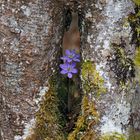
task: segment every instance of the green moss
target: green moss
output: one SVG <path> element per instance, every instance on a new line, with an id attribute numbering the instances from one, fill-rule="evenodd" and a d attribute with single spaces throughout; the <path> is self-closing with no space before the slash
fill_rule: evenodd
<path id="1" fill-rule="evenodd" d="M 56 140 L 56 137 L 59 140 L 63 140 L 64 138 L 64 134 L 62 132 L 60 124 L 61 116 L 58 107 L 58 99 L 56 95 L 55 91 L 51 86 L 49 90 L 46 94 L 44 98 L 44 100 L 40 106 L 40 110 L 37 112 L 36 117 L 36 126 L 34 130 L 37 135 L 41 140 L 45 139 L 49 139 Z"/>
<path id="2" fill-rule="evenodd" d="M 93 131 L 93 126 L 98 123 L 99 118 L 99 114 L 96 109 L 95 106 L 94 102 L 93 101 L 89 101 L 88 97 L 85 95 L 82 100 L 81 113 L 78 117 L 77 121 L 75 125 L 74 131 L 71 132 L 68 136 L 68 140 L 90 140 L 95 139 L 96 135 L 94 129 Z"/>
<path id="3" fill-rule="evenodd" d="M 128 81 L 135 77 L 135 72 L 133 60 L 130 58 L 124 48 L 127 47 L 125 42 L 123 41 L 121 41 L 120 44 L 118 44 L 112 43 L 111 47 L 112 47 L 113 54 L 111 54 L 115 57 L 112 57 L 112 58 L 108 60 L 108 65 L 110 66 L 110 70 L 113 71 L 116 76 L 115 77 L 118 85 L 125 85 L 127 81 Z"/>
<path id="4" fill-rule="evenodd" d="M 93 97 L 99 97 L 101 93 L 105 93 L 106 91 L 106 90 L 103 85 L 104 84 L 104 80 L 103 79 L 96 70 L 96 68 L 94 64 L 90 61 L 86 61 L 88 62 L 83 62 L 81 71 L 82 79 L 83 90 L 84 94 L 82 99 L 81 108 L 81 112 L 77 119 L 74 130 L 69 134 L 68 139 L 69 140 L 89 140 L 96 139 L 97 136 L 96 133 L 93 128 L 98 122 L 99 120 L 99 113 L 96 108 L 95 106 L 95 102 L 93 101 Z"/>
<path id="5" fill-rule="evenodd" d="M 139 81 L 140 83 L 140 23 L 139 25 L 140 21 L 140 0 L 132 0 L 134 1 L 136 5 L 135 9 L 135 13 L 134 14 L 130 14 L 128 18 L 129 21 L 132 29 L 133 30 L 132 43 L 134 43 L 136 47 L 136 51 L 134 59 L 134 61 L 136 72 L 136 81 Z"/>
<path id="6" fill-rule="evenodd" d="M 65 134 L 62 130 L 63 126 L 60 124 L 63 124 L 62 116 L 59 110 L 59 100 L 57 96 L 55 86 L 57 86 L 53 84 L 56 83 L 52 80 L 50 83 L 50 87 L 48 92 L 47 92 L 43 98 L 42 102 L 41 102 L 39 110 L 36 114 L 36 122 L 35 126 L 32 131 L 33 133 L 25 139 L 28 140 L 61 140 L 65 140 Z"/>
<path id="7" fill-rule="evenodd" d="M 136 72 L 136 78 L 135 76 L 136 82 L 137 80 L 140 84 L 140 48 L 138 48 L 137 47 L 136 52 L 134 59 L 135 66 Z"/>
<path id="8" fill-rule="evenodd" d="M 136 5 L 140 6 L 140 0 L 133 0 L 133 1 Z"/>
<path id="9" fill-rule="evenodd" d="M 135 8 L 135 13 L 131 13 L 128 17 L 128 20 L 132 29 L 133 33 L 132 38 L 132 43 L 136 44 L 136 47 L 139 47 L 140 43 L 140 23 L 139 25 L 140 21 L 140 0 L 132 0 L 135 4 L 136 5 Z"/>
<path id="10" fill-rule="evenodd" d="M 83 90 L 87 93 L 92 92 L 94 95 L 95 97 L 96 95 L 99 96 L 102 92 L 103 94 L 106 90 L 103 85 L 104 84 L 104 80 L 103 79 L 96 70 L 96 68 L 95 64 L 94 64 L 90 61 L 86 61 L 88 62 L 84 62 L 82 65 L 82 68 L 81 73 L 83 81 L 82 84 L 83 82 Z"/>
<path id="11" fill-rule="evenodd" d="M 134 62 L 137 67 L 140 67 L 140 48 L 137 48 L 136 50 L 135 59 L 134 57 Z"/>
<path id="12" fill-rule="evenodd" d="M 108 133 L 110 134 L 105 134 L 99 139 L 102 140 L 127 140 L 127 137 L 126 139 L 125 135 L 117 133 Z"/>
<path id="13" fill-rule="evenodd" d="M 128 139 L 129 140 L 140 140 L 140 132 L 135 132 L 131 133 Z"/>

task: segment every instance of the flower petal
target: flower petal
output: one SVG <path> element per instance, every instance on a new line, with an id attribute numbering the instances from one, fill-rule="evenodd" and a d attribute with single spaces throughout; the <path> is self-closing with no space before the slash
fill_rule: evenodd
<path id="1" fill-rule="evenodd" d="M 64 70 L 67 70 L 67 66 L 68 68 L 67 64 L 60 64 L 60 68 Z"/>
<path id="2" fill-rule="evenodd" d="M 80 60 L 76 58 L 74 58 L 73 61 L 78 62 L 80 62 Z"/>
<path id="3" fill-rule="evenodd" d="M 72 78 L 72 73 L 68 73 L 68 78 Z"/>
<path id="4" fill-rule="evenodd" d="M 69 58 L 67 60 L 68 63 L 72 62 L 72 60 L 73 59 Z"/>
<path id="5" fill-rule="evenodd" d="M 59 58 L 64 61 L 64 62 L 68 60 L 66 59 L 70 59 L 66 56 L 62 56 L 64 57 Z"/>
<path id="6" fill-rule="evenodd" d="M 59 73 L 64 74 L 68 73 L 67 72 L 66 70 L 63 70 Z"/>
<path id="7" fill-rule="evenodd" d="M 76 65 L 76 63 L 74 62 L 72 62 L 71 66 L 73 69 Z"/>
<path id="8" fill-rule="evenodd" d="M 70 55 L 71 55 L 71 51 L 70 50 L 66 50 L 65 53 L 67 56 Z"/>
<path id="9" fill-rule="evenodd" d="M 76 54 L 75 58 L 76 57 L 78 59 L 80 59 L 80 54 Z"/>
<path id="10" fill-rule="evenodd" d="M 79 71 L 77 69 L 73 68 L 71 71 L 71 73 L 77 73 Z"/>

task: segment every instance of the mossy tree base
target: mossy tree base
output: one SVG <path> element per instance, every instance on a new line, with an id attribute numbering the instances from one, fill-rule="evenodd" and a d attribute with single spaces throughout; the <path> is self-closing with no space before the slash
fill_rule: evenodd
<path id="1" fill-rule="evenodd" d="M 45 95 L 41 104 L 40 103 L 40 108 L 38 112 L 36 114 L 36 121 L 35 128 L 33 128 L 33 134 L 30 136 L 25 139 L 27 140 L 60 140 L 64 140 L 65 138 L 65 134 L 62 130 L 62 126 L 63 122 L 61 114 L 58 107 L 59 105 L 59 101 L 56 94 L 55 90 L 52 85 L 49 86 L 51 86 L 49 90 Z"/>

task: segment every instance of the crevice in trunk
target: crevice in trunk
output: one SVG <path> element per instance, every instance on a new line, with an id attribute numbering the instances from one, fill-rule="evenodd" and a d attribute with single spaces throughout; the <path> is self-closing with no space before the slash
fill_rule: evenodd
<path id="1" fill-rule="evenodd" d="M 60 69 L 56 78 L 57 78 L 57 94 L 60 102 L 59 107 L 60 111 L 63 115 L 66 122 L 64 126 L 64 132 L 69 133 L 72 131 L 75 125 L 76 119 L 77 121 L 77 116 L 78 116 L 81 110 L 80 105 L 81 105 L 82 93 L 81 88 L 80 90 L 81 85 L 80 76 L 80 72 L 75 76 L 76 78 L 76 82 L 71 79 L 68 78 L 60 74 Z M 64 31 L 67 31 L 69 28 L 71 21 L 71 10 L 72 10 L 69 6 L 65 6 L 63 14 L 64 14 Z M 79 21 L 79 30 L 82 31 L 82 27 L 81 25 L 83 18 L 81 15 L 84 14 L 78 11 Z M 62 55 L 62 49 L 60 49 L 59 59 L 58 60 L 58 64 L 61 64 L 62 62 L 60 59 L 60 58 Z M 74 9 L 79 10 L 77 7 L 74 7 Z M 81 34 L 83 33 L 81 32 L 80 32 Z M 79 69 L 80 71 L 80 68 Z"/>

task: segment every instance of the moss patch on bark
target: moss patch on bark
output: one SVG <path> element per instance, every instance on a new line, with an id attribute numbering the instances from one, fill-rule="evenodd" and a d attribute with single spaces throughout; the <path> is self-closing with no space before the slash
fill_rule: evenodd
<path id="1" fill-rule="evenodd" d="M 94 64 L 90 61 L 85 61 L 87 62 L 83 62 L 81 72 L 82 77 L 83 95 L 81 106 L 81 112 L 77 119 L 74 130 L 68 135 L 68 140 L 88 140 L 97 139 L 98 135 L 97 136 L 95 129 L 94 131 L 94 127 L 99 121 L 99 119 L 100 115 L 96 107 L 96 103 L 94 99 L 100 97 L 100 94 L 106 92 L 106 90 L 104 87 L 104 82 L 103 78 L 101 78 L 99 74 L 96 70 L 95 64 Z"/>

